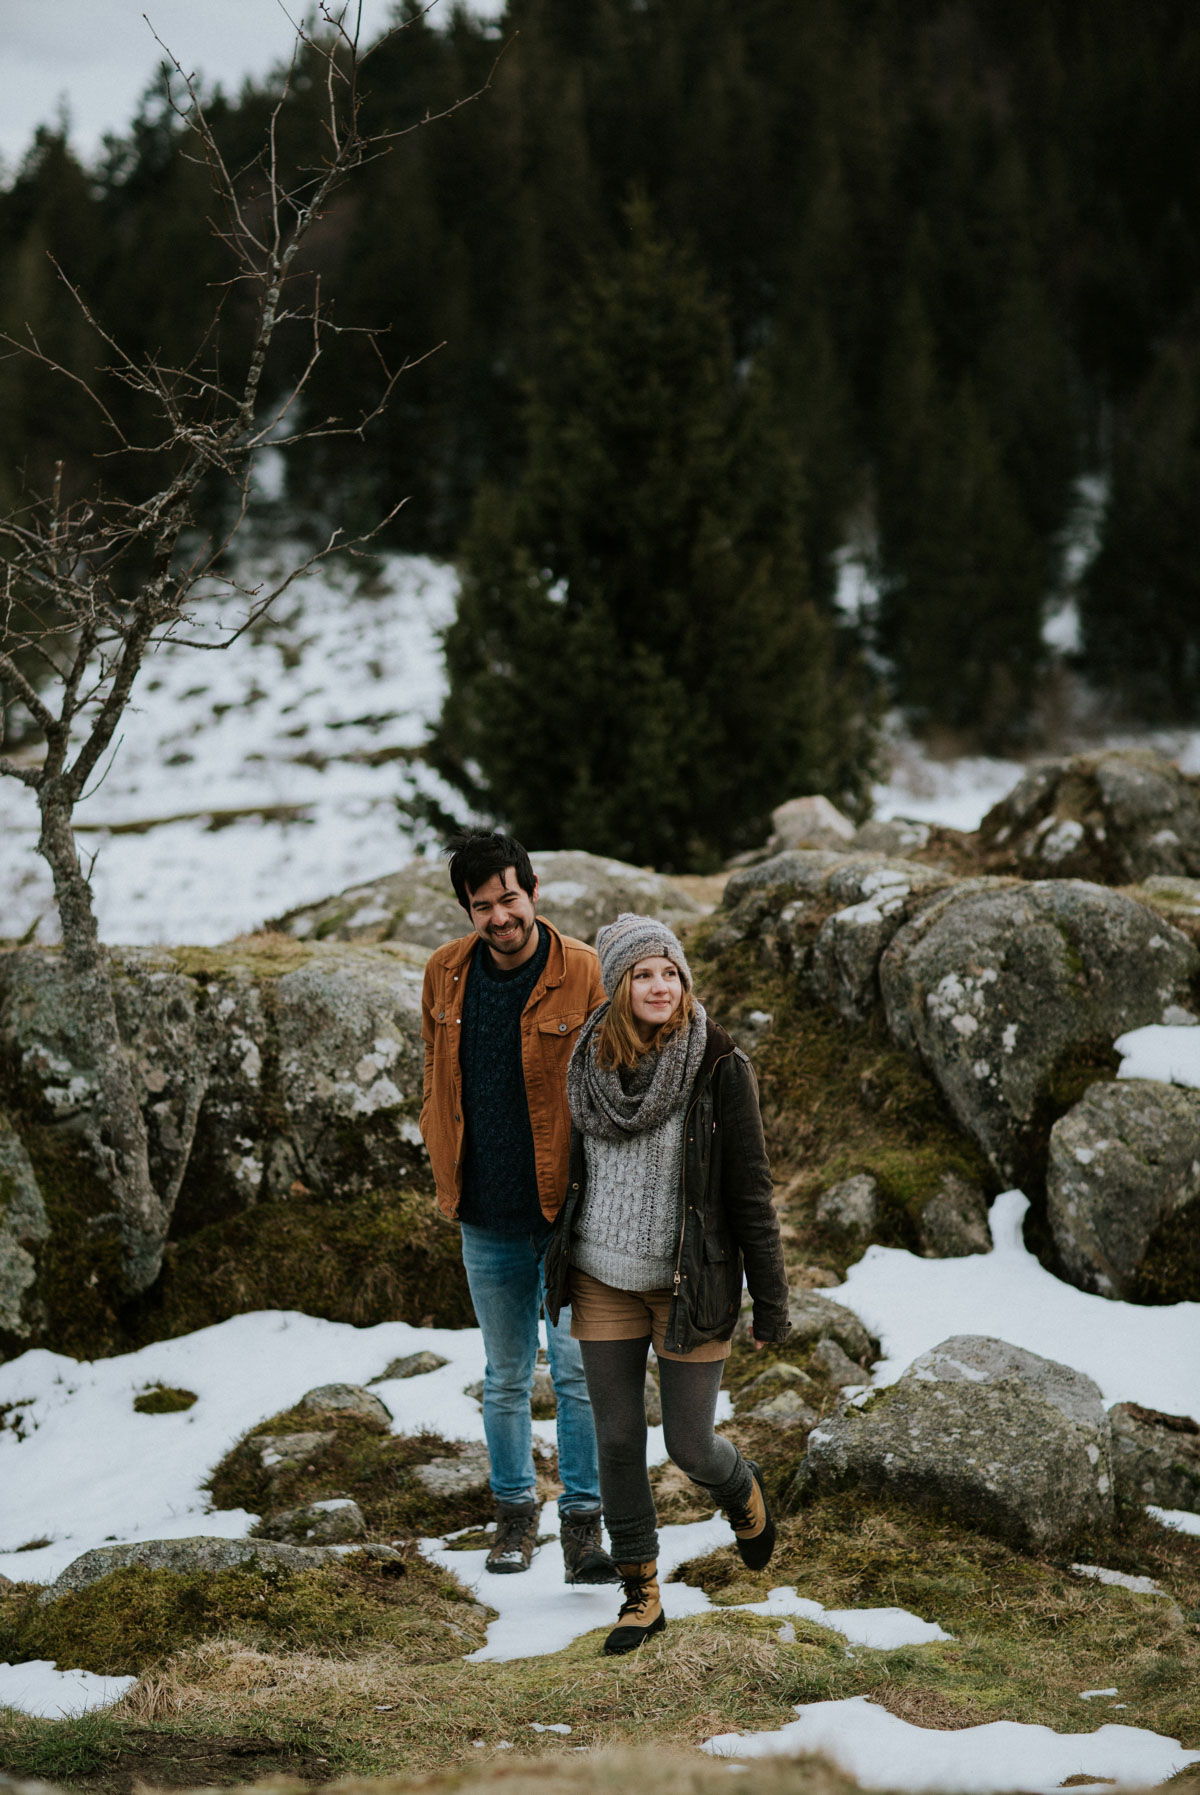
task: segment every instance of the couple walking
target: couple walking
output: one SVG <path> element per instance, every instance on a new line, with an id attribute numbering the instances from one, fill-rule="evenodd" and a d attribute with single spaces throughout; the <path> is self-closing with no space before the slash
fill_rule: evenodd
<path id="1" fill-rule="evenodd" d="M 460 1223 L 464 1265 L 487 1356 L 482 1409 L 498 1515 L 488 1571 L 524 1572 L 534 1553 L 538 1524 L 530 1409 L 540 1313 L 545 1309 L 548 1360 L 557 1400 L 560 1532 L 567 1583 L 623 1583 L 625 1599 L 605 1652 L 626 1653 L 666 1626 L 657 1589 L 657 1521 L 646 1464 L 645 1371 L 651 1341 L 658 1360 L 665 1440 L 670 1457 L 726 1511 L 745 1563 L 760 1569 L 770 1557 L 775 1535 L 758 1469 L 713 1429 L 717 1392 L 739 1310 L 744 1264 L 757 1344 L 783 1341 L 788 1329 L 787 1291 L 754 1075 L 748 1060 L 694 998 L 688 962 L 674 933 L 653 918 L 626 914 L 599 931 L 596 951 L 537 917 L 538 882 L 524 847 L 510 837 L 478 829 L 454 838 L 448 872 L 472 933 L 437 950 L 428 962 L 423 995 L 425 1074 L 420 1128 L 430 1154 L 441 1209 Z M 601 1545 L 601 1507 L 612 1553 Z"/>

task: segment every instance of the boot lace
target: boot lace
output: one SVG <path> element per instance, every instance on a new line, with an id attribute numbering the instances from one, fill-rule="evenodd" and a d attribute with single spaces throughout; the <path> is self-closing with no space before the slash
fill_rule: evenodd
<path id="1" fill-rule="evenodd" d="M 504 1553 L 520 1550 L 531 1525 L 531 1516 L 520 1513 L 504 1515 L 497 1521 L 495 1541 L 492 1550 L 497 1553 Z"/>
<path id="2" fill-rule="evenodd" d="M 625 1600 L 619 1610 L 618 1619 L 624 1618 L 627 1614 L 635 1613 L 643 1607 L 647 1599 L 652 1578 L 645 1575 L 623 1578 L 625 1593 Z"/>

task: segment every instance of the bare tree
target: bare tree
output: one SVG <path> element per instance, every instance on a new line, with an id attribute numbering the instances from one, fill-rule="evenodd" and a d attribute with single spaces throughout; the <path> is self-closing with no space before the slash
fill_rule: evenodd
<path id="1" fill-rule="evenodd" d="M 46 747 L 40 765 L 0 753 L 0 772 L 33 790 L 41 813 L 38 850 L 51 868 L 65 958 L 95 1057 L 100 1150 L 119 1216 L 124 1278 L 132 1293 L 154 1283 L 206 1087 L 203 1071 L 185 1103 L 183 1149 L 164 1188 L 156 1188 L 149 1164 L 147 1127 L 119 1029 L 112 982 L 73 828 L 74 810 L 109 753 L 145 658 L 162 641 L 225 648 L 256 621 L 297 577 L 336 549 L 359 546 L 387 524 L 349 542 L 336 528 L 313 554 L 267 588 L 244 586 L 225 572 L 227 551 L 248 510 L 254 456 L 262 448 L 332 434 L 360 434 L 386 405 L 403 368 L 390 365 L 382 342 L 365 332 L 378 357 L 379 383 L 372 410 L 351 420 L 300 421 L 299 400 L 335 326 L 316 279 L 302 275 L 301 250 L 335 194 L 361 165 L 387 151 L 397 133 L 371 133 L 364 124 L 362 74 L 371 51 L 360 46 L 361 12 L 322 2 L 320 29 L 298 28 L 291 72 L 278 95 L 259 156 L 240 170 L 228 164 L 196 83 L 171 54 L 173 104 L 208 175 L 215 202 L 210 224 L 231 258 L 230 276 L 213 294 L 212 329 L 194 359 L 182 368 L 127 354 L 60 267 L 59 272 L 96 337 L 103 366 L 98 375 L 62 367 L 45 354 L 32 330 L 8 344 L 82 386 L 112 432 L 114 452 L 140 454 L 157 473 L 144 497 L 65 499 L 60 469 L 53 491 L 30 499 L 0 523 L 0 688 L 25 711 Z M 281 115 L 300 56 L 321 72 L 321 137 L 307 169 L 286 172 L 278 137 Z M 131 442 L 103 401 L 103 376 L 131 388 L 156 422 L 154 441 Z M 214 349 L 221 309 L 231 296 L 250 313 L 249 352 L 231 379 Z M 284 326 L 306 330 L 307 361 L 282 398 L 267 406 L 268 383 Z M 216 581 L 232 612 L 217 641 L 203 639 L 192 629 L 191 602 Z M 232 521 L 216 533 L 200 530 L 202 492 L 216 477 L 233 493 Z M 0 706 L 0 748 L 4 747 L 5 708 Z"/>

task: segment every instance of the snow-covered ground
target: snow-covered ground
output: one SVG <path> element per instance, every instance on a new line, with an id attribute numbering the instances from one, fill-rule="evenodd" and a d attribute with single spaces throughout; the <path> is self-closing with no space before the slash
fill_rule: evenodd
<path id="1" fill-rule="evenodd" d="M 426 843 L 428 833 L 399 807 L 422 791 L 452 797 L 410 752 L 421 747 L 445 688 L 439 633 L 452 618 L 457 585 L 452 569 L 422 557 L 391 556 L 363 590 L 351 565 L 326 565 L 288 590 L 269 619 L 227 648 L 209 651 L 167 643 L 144 666 L 116 748 L 77 811 L 82 852 L 95 855 L 92 880 L 102 937 L 113 942 L 217 942 L 255 928 L 272 915 L 398 868 Z M 38 817 L 32 794 L 12 778 L 0 780 L 0 935 L 55 939 L 56 923 L 47 868 L 35 852 Z M 246 604 L 227 597 L 199 602 L 189 637 L 218 642 L 220 627 L 244 612 Z M 271 562 L 246 564 L 242 577 L 251 587 L 269 575 Z"/>
<path id="2" fill-rule="evenodd" d="M 256 1518 L 243 1511 L 209 1512 L 202 1485 L 208 1472 L 246 1429 L 295 1402 L 310 1386 L 332 1380 L 362 1383 L 379 1376 L 392 1358 L 426 1347 L 449 1361 L 437 1372 L 373 1385 L 405 1434 L 427 1427 L 469 1441 L 483 1438 L 480 1405 L 464 1391 L 483 1372 L 483 1346 L 476 1330 L 428 1330 L 392 1322 L 363 1330 L 298 1314 L 256 1313 L 113 1359 L 84 1363 L 36 1350 L 0 1366 L 0 1404 L 21 1404 L 22 1432 L 0 1431 L 0 1573 L 49 1582 L 79 1554 L 103 1543 L 205 1534 L 244 1538 Z M 1087 1295 L 1056 1281 L 1029 1255 L 1020 1238 L 1025 1198 L 1010 1191 L 993 1204 L 991 1255 L 932 1262 L 900 1250 L 871 1247 L 830 1297 L 853 1308 L 883 1342 L 873 1382 L 892 1383 L 918 1354 L 956 1332 L 991 1332 L 1035 1352 L 1060 1359 L 1097 1379 L 1107 1403 L 1126 1398 L 1177 1412 L 1195 1410 L 1200 1359 L 1200 1302 L 1152 1309 Z M 780 1732 L 711 1741 L 709 1749 L 731 1757 L 822 1749 L 869 1787 L 1052 1788 L 1068 1775 L 1088 1773 L 1142 1785 L 1164 1779 L 1200 1756 L 1142 1729 L 1105 1723 L 1093 1732 L 1066 1735 L 1010 1722 L 948 1734 L 914 1727 L 860 1701 L 809 1704 Z M 487 1577 L 480 1551 L 455 1551 L 453 1540 L 429 1540 L 425 1552 L 454 1571 L 499 1613 L 477 1660 L 546 1654 L 613 1620 L 613 1591 L 564 1587 L 558 1545 L 543 1546 L 530 1573 L 517 1579 Z M 915 1616 L 896 1609 L 825 1610 L 799 1587 L 779 1587 L 749 1611 L 780 1618 L 780 1639 L 794 1639 L 794 1617 L 829 1627 L 845 1637 L 848 1649 L 917 1646 L 948 1637 L 935 1614 Z M 117 1700 L 129 1684 L 39 1664 L 0 1668 L 0 1702 L 51 1716 Z M 662 1530 L 664 1571 L 731 1541 L 729 1528 L 721 1518 Z M 132 1409 L 137 1392 L 153 1382 L 190 1389 L 199 1400 L 185 1412 L 143 1416 Z M 664 1585 L 667 1612 L 675 1619 L 709 1610 L 709 1597 L 684 1583 Z M 1116 1689 L 1079 1693 L 1119 1709 Z M 1164 1522 L 1194 1528 L 1197 1516 L 1164 1514 Z M 651 1432 L 651 1458 L 664 1456 L 661 1429 Z M 553 1422 L 534 1424 L 542 1438 L 553 1439 Z"/>
<path id="3" fill-rule="evenodd" d="M 92 879 L 102 936 L 111 942 L 218 944 L 286 910 L 394 870 L 431 845 L 431 834 L 403 808 L 424 792 L 458 815 L 464 807 L 416 757 L 445 692 L 440 633 L 452 618 L 457 586 L 453 569 L 421 557 L 392 555 L 362 588 L 351 565 L 327 564 L 288 590 L 270 619 L 219 653 L 168 644 L 158 650 L 142 672 L 116 748 L 77 813 L 82 850 L 95 856 Z M 976 756 L 947 761 L 932 758 L 897 727 L 890 738 L 891 775 L 875 792 L 875 813 L 884 819 L 900 815 L 970 830 L 1023 773 L 1020 762 Z M 0 936 L 55 939 L 57 926 L 47 868 L 36 854 L 37 814 L 32 795 L 12 779 L 0 779 Z M 238 606 L 232 600 L 200 602 L 190 636 L 213 641 Z M 1153 739 L 1189 769 L 1200 770 L 1200 732 Z M 283 560 L 284 549 L 245 562 L 242 577 L 253 586 Z"/>

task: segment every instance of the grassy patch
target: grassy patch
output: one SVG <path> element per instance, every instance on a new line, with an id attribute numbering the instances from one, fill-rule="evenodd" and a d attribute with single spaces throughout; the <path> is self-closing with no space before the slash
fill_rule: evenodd
<path id="1" fill-rule="evenodd" d="M 768 1572 L 753 1576 L 728 1549 L 694 1562 L 679 1574 L 723 1603 L 761 1599 L 769 1586 L 789 1582 L 830 1608 L 899 1605 L 955 1634 L 953 1643 L 886 1653 L 808 1654 L 792 1700 L 818 1700 L 865 1692 L 910 1720 L 924 1712 L 946 1716 L 920 1724 L 976 1724 L 1001 1718 L 1050 1725 L 1061 1731 L 1082 1730 L 1114 1716 L 1089 1713 L 1080 1691 L 1116 1685 L 1126 1706 L 1119 1719 L 1200 1745 L 1193 1694 L 1200 1671 L 1200 1542 L 1161 1528 L 1137 1511 L 1108 1539 L 1077 1542 L 1072 1557 L 1155 1579 L 1166 1598 L 1139 1596 L 1080 1577 L 1060 1561 L 1027 1556 L 942 1519 L 847 1494 L 823 1500 L 780 1522 L 779 1544 Z"/>
<path id="2" fill-rule="evenodd" d="M 215 1573 L 180 1574 L 131 1566 L 119 1569 L 86 1588 L 42 1604 L 37 1586 L 21 1585 L 0 1592 L 0 1661 L 43 1659 L 108 1675 L 137 1674 L 164 1664 L 173 1654 L 206 1640 L 225 1638 L 259 1651 L 320 1651 L 332 1655 L 383 1643 L 404 1663 L 459 1656 L 483 1643 L 486 1613 L 455 1580 L 413 1551 L 399 1562 L 383 1564 L 353 1555 L 337 1564 L 296 1572 L 269 1565 L 246 1565 Z"/>
<path id="3" fill-rule="evenodd" d="M 161 1385 L 151 1385 L 134 1397 L 133 1407 L 136 1412 L 146 1414 L 162 1414 L 182 1412 L 191 1408 L 198 1399 L 195 1393 L 187 1390 Z"/>
<path id="4" fill-rule="evenodd" d="M 298 1199 L 261 1205 L 214 1223 L 168 1245 L 160 1282 L 141 1304 L 124 1312 L 131 1345 L 188 1333 L 235 1314 L 262 1309 L 296 1309 L 313 1316 L 364 1326 L 398 1318 L 414 1325 L 467 1326 L 473 1322 L 457 1231 L 439 1215 L 431 1192 L 415 1188 L 367 1195 L 357 1199 Z"/>
<path id="5" fill-rule="evenodd" d="M 338 1496 L 353 1497 L 363 1512 L 370 1537 L 385 1540 L 437 1535 L 490 1520 L 495 1505 L 485 1487 L 455 1496 L 435 1497 L 413 1474 L 414 1468 L 435 1458 L 457 1456 L 461 1445 L 429 1433 L 406 1437 L 383 1432 L 367 1419 L 348 1414 L 320 1416 L 298 1407 L 264 1422 L 237 1444 L 214 1471 L 209 1482 L 214 1508 L 243 1509 L 262 1515 Z M 335 1437 L 304 1466 L 280 1465 L 265 1469 L 257 1439 L 261 1434 L 285 1434 L 316 1430 L 333 1431 Z"/>

